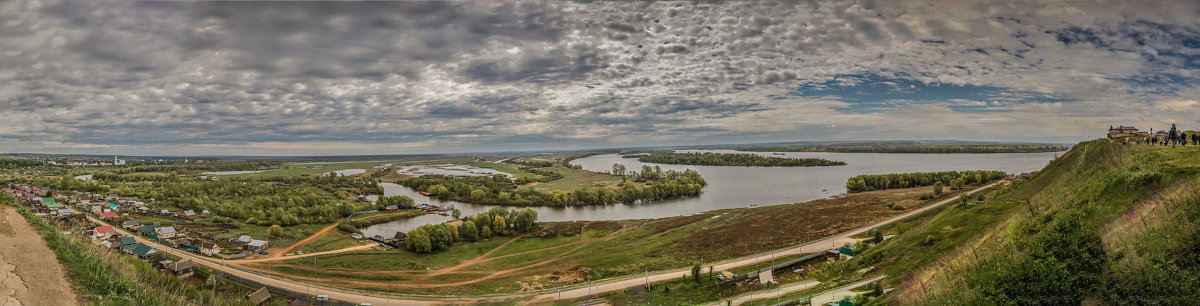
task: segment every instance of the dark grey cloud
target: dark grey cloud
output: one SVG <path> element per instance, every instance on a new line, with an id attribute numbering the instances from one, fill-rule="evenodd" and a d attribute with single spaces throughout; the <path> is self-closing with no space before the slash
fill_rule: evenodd
<path id="1" fill-rule="evenodd" d="M 1157 104 L 1184 115 L 1200 74 L 1200 26 L 1196 26 L 1197 3 L 1184 1 L 1145 3 L 1130 1 L 1020 3 L 977 2 L 962 6 L 898 1 L 584 2 L 546 1 L 450 2 L 209 2 L 14 0 L 0 3 L 0 123 L 0 146 L 5 150 L 69 150 L 74 146 L 130 146 L 162 150 L 198 146 L 233 146 L 244 149 L 268 143 L 359 143 L 387 154 L 391 144 L 409 144 L 423 151 L 493 147 L 615 146 L 724 139 L 751 141 L 796 140 L 788 137 L 904 137 L 944 128 L 943 138 L 1018 138 L 1037 133 L 1019 128 L 999 134 L 966 128 L 978 123 L 1059 127 L 1059 117 L 1079 118 L 1077 124 L 1110 122 L 1130 113 L 1139 118 L 1156 118 Z M 854 92 L 813 95 L 796 94 L 807 85 L 821 84 L 847 75 L 876 75 L 905 84 L 950 84 L 1015 93 L 988 100 L 893 100 L 869 106 L 848 104 Z M 1062 137 L 1081 137 L 1090 131 L 1065 126 Z M 907 130 L 888 126 L 886 122 L 927 122 Z M 964 107 L 994 111 L 988 114 L 965 112 Z"/>

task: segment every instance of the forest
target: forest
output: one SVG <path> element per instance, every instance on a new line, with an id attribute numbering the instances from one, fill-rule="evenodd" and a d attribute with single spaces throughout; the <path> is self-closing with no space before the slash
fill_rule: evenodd
<path id="1" fill-rule="evenodd" d="M 821 166 L 836 166 L 845 165 L 845 162 L 814 158 L 790 158 L 763 156 L 755 154 L 737 153 L 723 153 L 701 152 L 686 153 L 666 152 L 656 152 L 642 155 L 625 155 L 624 158 L 636 158 L 642 162 L 649 163 L 672 164 L 718 166 L 771 166 L 794 167 Z"/>
<path id="2" fill-rule="evenodd" d="M 398 182 L 404 186 L 428 193 L 432 196 L 440 199 L 482 204 L 520 206 L 563 206 L 598 205 L 658 200 L 677 197 L 698 195 L 707 183 L 695 170 L 678 171 L 646 166 L 640 172 L 632 171 L 619 175 L 626 181 L 616 189 L 583 187 L 570 192 L 554 191 L 540 191 L 535 188 L 518 189 L 516 183 L 504 176 L 483 176 L 469 177 L 432 175 L 406 179 Z"/>
<path id="3" fill-rule="evenodd" d="M 877 175 L 861 175 L 849 178 L 846 184 L 846 188 L 849 193 L 900 188 L 927 186 L 938 184 L 949 186 L 953 189 L 960 189 L 965 185 L 980 185 L 993 180 L 1004 178 L 1007 174 L 1002 171 L 991 171 L 977 170 L 975 171 L 953 171 L 910 173 L 897 173 Z"/>

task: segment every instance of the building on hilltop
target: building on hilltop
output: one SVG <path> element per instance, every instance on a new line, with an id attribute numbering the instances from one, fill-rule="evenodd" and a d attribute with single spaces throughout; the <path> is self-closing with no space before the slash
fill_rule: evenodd
<path id="1" fill-rule="evenodd" d="M 1110 129 L 1108 131 L 1108 138 L 1113 139 L 1123 137 L 1134 137 L 1138 136 L 1139 131 L 1136 127 L 1130 126 L 1120 126 L 1116 127 L 1110 126 Z"/>

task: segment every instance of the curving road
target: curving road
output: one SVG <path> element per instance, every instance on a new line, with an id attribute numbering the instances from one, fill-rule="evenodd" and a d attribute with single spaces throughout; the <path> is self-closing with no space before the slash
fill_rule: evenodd
<path id="1" fill-rule="evenodd" d="M 327 295 L 333 299 L 378 305 L 427 305 L 451 302 L 464 303 L 493 301 L 531 298 L 535 301 L 546 301 L 587 297 L 606 292 L 621 290 L 642 285 L 646 282 L 656 282 L 678 278 L 682 275 L 690 273 L 690 268 L 662 271 L 646 275 L 638 275 L 602 281 L 591 284 L 579 285 L 545 293 L 529 293 L 495 297 L 479 298 L 447 298 L 403 296 L 390 297 L 381 295 L 315 286 L 288 279 L 276 278 L 250 272 L 230 266 L 240 261 L 230 261 L 201 256 L 185 251 L 168 247 L 133 234 L 115 226 L 121 234 L 136 237 L 139 242 L 155 246 L 156 250 L 187 259 L 191 259 L 196 263 L 240 277 L 271 286 L 309 295 Z M 824 251 L 858 239 L 852 237 L 866 232 L 871 229 L 890 224 L 957 201 L 958 197 L 953 197 L 880 222 L 804 244 L 785 249 L 762 253 L 755 256 L 730 260 L 713 265 L 716 271 L 727 270 L 757 263 L 764 259 Z M 971 194 L 996 185 L 998 181 L 967 192 Z M 108 224 L 89 215 L 89 220 L 101 224 Z"/>

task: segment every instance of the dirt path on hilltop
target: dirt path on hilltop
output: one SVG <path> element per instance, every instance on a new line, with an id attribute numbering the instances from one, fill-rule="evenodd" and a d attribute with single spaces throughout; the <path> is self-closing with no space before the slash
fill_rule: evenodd
<path id="1" fill-rule="evenodd" d="M 53 251 L 49 249 L 42 238 L 13 207 L 0 205 L 0 241 L 6 241 L 0 244 L 0 305 L 78 305 L 77 297 L 66 280 L 64 272 Z"/>

